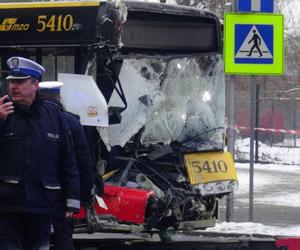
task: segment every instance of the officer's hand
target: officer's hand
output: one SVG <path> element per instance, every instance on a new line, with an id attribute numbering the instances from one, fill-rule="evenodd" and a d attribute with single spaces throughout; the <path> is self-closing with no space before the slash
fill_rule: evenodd
<path id="1" fill-rule="evenodd" d="M 72 212 L 68 212 L 67 210 L 66 214 L 66 218 L 72 218 L 74 213 Z"/>
<path id="2" fill-rule="evenodd" d="M 0 98 L 0 120 L 4 120 L 6 119 L 8 115 L 14 112 L 14 108 L 13 104 L 9 99 L 8 95 L 6 95 Z"/>

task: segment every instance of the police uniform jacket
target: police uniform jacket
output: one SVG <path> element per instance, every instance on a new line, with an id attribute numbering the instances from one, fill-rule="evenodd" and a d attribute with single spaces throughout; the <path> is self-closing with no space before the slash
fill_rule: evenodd
<path id="1" fill-rule="evenodd" d="M 93 166 L 92 156 L 85 133 L 82 126 L 80 122 L 80 118 L 79 116 L 67 111 L 65 111 L 62 105 L 59 101 L 52 99 L 48 100 L 59 106 L 64 113 L 69 126 L 74 145 L 74 150 L 77 163 L 77 166 L 80 178 L 80 198 L 81 202 L 85 203 L 89 202 L 92 196 L 92 190 L 94 181 Z"/>
<path id="2" fill-rule="evenodd" d="M 86 136 L 79 120 L 79 116 L 77 116 L 69 112 L 65 112 L 65 115 L 69 124 L 72 136 L 77 164 L 78 169 L 80 178 L 80 198 L 83 203 L 90 201 L 91 197 L 91 193 L 93 186 L 93 169 L 91 153 L 87 140 Z"/>
<path id="3" fill-rule="evenodd" d="M 38 213 L 45 214 L 52 213 L 61 189 L 65 195 L 66 207 L 67 211 L 77 211 L 79 207 L 79 179 L 74 152 L 72 146 L 72 142 L 70 138 L 70 131 L 62 111 L 55 105 L 42 99 L 38 95 L 30 108 L 26 109 L 18 104 L 14 103 L 15 108 L 13 113 L 8 116 L 6 120 L 0 122 L 0 211 L 17 211 Z"/>

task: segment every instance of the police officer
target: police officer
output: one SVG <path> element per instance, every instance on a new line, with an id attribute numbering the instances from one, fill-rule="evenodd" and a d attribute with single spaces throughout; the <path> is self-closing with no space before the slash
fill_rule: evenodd
<path id="1" fill-rule="evenodd" d="M 69 124 L 73 140 L 78 169 L 80 177 L 80 187 L 81 201 L 85 207 L 85 205 L 91 202 L 93 183 L 93 169 L 91 153 L 89 147 L 84 131 L 79 121 L 79 117 L 69 112 L 65 111 L 65 115 Z M 72 240 L 73 228 L 73 221 L 65 217 L 61 208 L 61 204 L 58 204 L 58 208 L 56 212 L 53 224 L 54 228 L 55 238 L 55 250 L 73 250 L 74 248 Z M 46 82 L 40 82 L 39 87 L 39 92 L 43 98 L 54 103 L 63 109 L 63 107 L 60 101 L 60 89 L 64 84 L 60 82 L 54 81 L 48 81 Z"/>
<path id="2" fill-rule="evenodd" d="M 44 250 L 49 249 L 50 230 L 55 206 L 58 196 L 62 193 L 64 197 L 65 216 L 69 218 L 79 209 L 79 177 L 68 124 L 62 111 L 55 105 L 42 99 L 37 92 L 41 77 L 45 70 L 42 66 L 28 59 L 20 57 L 11 57 L 7 62 L 10 72 L 8 78 L 10 98 L 6 95 L 0 98 L 0 219 L 0 248 L 4 250 L 21 250 L 33 249 Z"/>

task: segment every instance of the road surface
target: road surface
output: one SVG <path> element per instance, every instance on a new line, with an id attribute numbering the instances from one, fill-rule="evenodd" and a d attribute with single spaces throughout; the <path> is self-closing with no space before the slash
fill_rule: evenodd
<path id="1" fill-rule="evenodd" d="M 284 171 L 287 166 L 272 166 L 271 170 L 266 164 L 267 169 L 263 169 L 263 166 L 254 170 L 254 222 L 258 222 L 267 225 L 277 226 L 300 225 L 300 174 L 299 167 L 294 171 L 291 170 L 291 166 L 289 166 L 288 171 Z M 249 215 L 249 171 L 246 164 L 241 168 L 238 167 L 238 172 L 240 187 L 238 191 L 234 195 L 234 222 L 244 222 L 248 221 Z M 225 199 L 223 199 L 220 204 L 220 217 L 219 221 L 225 221 Z"/>

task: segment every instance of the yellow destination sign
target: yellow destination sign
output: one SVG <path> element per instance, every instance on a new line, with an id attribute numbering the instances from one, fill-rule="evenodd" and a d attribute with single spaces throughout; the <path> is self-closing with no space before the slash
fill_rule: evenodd
<path id="1" fill-rule="evenodd" d="M 284 19 L 282 14 L 245 14 L 227 13 L 225 17 L 224 45 L 225 74 L 244 74 L 251 75 L 268 74 L 279 75 L 284 73 L 284 46 L 283 42 L 284 34 Z"/>

